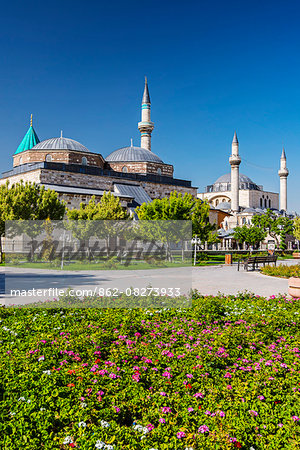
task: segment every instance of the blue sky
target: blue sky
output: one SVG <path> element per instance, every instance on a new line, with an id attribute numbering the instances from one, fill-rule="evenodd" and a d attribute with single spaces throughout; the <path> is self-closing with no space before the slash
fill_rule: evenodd
<path id="1" fill-rule="evenodd" d="M 79 141 L 93 151 L 107 155 L 115 149 L 129 144 L 131 136 L 137 146 L 140 141 L 137 123 L 140 119 L 140 106 L 144 80 L 144 74 L 148 76 L 154 125 L 152 148 L 165 162 L 175 164 L 175 177 L 189 179 L 201 190 L 224 173 L 229 172 L 228 160 L 233 132 L 237 130 L 242 160 L 241 171 L 268 190 L 279 192 L 278 169 L 283 144 L 286 150 L 290 174 L 288 181 L 288 208 L 300 212 L 299 180 L 300 148 L 300 87 L 299 28 L 300 4 L 296 1 L 187 1 L 89 1 L 67 0 L 44 2 L 30 1 L 13 1 L 2 3 L 0 25 L 0 125 L 2 141 L 1 172 L 10 169 L 13 162 L 11 157 L 28 128 L 30 113 L 34 114 L 34 126 L 40 140 L 59 136 L 61 128 L 65 136 Z"/>

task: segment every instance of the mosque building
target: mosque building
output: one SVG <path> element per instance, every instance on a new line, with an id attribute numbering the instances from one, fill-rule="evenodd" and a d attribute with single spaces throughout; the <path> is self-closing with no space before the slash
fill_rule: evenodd
<path id="1" fill-rule="evenodd" d="M 120 198 L 121 204 L 131 210 L 144 202 L 148 202 L 154 199 L 169 196 L 172 191 L 191 194 L 197 197 L 197 188 L 192 186 L 191 181 L 174 178 L 174 166 L 166 163 L 151 150 L 151 135 L 155 125 L 151 120 L 151 104 L 147 80 L 145 79 L 141 110 L 141 120 L 138 124 L 138 128 L 141 134 L 141 147 L 134 146 L 132 140 L 130 146 L 119 148 L 105 157 L 96 150 L 92 152 L 80 143 L 72 139 L 63 137 L 62 132 L 60 137 L 40 141 L 33 125 L 31 116 L 30 126 L 22 141 L 13 156 L 13 169 L 3 173 L 0 184 L 6 183 L 8 180 L 10 184 L 22 181 L 34 182 L 40 185 L 44 185 L 46 189 L 53 189 L 59 194 L 59 198 L 65 201 L 69 208 L 77 208 L 81 202 L 86 203 L 95 195 L 96 201 L 100 199 L 104 191 L 109 191 L 115 196 Z"/>
<path id="2" fill-rule="evenodd" d="M 145 81 L 141 109 L 141 121 L 137 124 L 141 135 L 141 147 L 134 146 L 132 140 L 130 145 L 113 151 L 105 157 L 96 149 L 92 152 L 79 142 L 63 136 L 40 141 L 33 125 L 31 116 L 30 127 L 13 156 L 13 169 L 3 173 L 0 183 L 34 182 L 39 185 L 44 185 L 46 189 L 54 189 L 58 194 L 60 199 L 65 201 L 68 208 L 78 208 L 81 202 L 86 203 L 94 196 L 97 202 L 105 192 L 109 191 L 120 200 L 122 205 L 132 211 L 139 205 L 157 198 L 169 196 L 172 191 L 191 194 L 201 199 L 207 199 L 210 205 L 210 222 L 229 231 L 239 225 L 250 224 L 254 214 L 263 214 L 268 207 L 280 214 L 287 214 L 287 178 L 289 174 L 286 164 L 286 155 L 284 149 L 281 154 L 279 175 L 280 179 L 280 205 L 278 193 L 266 191 L 262 186 L 255 183 L 246 175 L 240 174 L 239 167 L 241 163 L 238 138 L 235 131 L 229 161 L 232 172 L 221 176 L 212 185 L 208 185 L 203 193 L 197 193 L 197 188 L 192 186 L 191 181 L 174 178 L 174 166 L 166 163 L 152 151 L 150 139 L 155 125 L 151 120 L 151 104 L 147 79 Z"/>
<path id="3" fill-rule="evenodd" d="M 231 168 L 231 172 L 221 176 L 216 180 L 214 184 L 206 186 L 205 192 L 197 194 L 199 198 L 208 200 L 212 209 L 216 209 L 228 212 L 228 216 L 223 219 L 222 226 L 226 231 L 245 224 L 250 225 L 252 216 L 265 213 L 268 208 L 274 211 L 278 214 L 287 214 L 287 178 L 289 174 L 286 164 L 286 156 L 284 148 L 280 160 L 280 169 L 278 173 L 280 180 L 280 205 L 279 202 L 279 194 L 264 190 L 263 186 L 255 184 L 247 175 L 240 174 L 239 169 L 241 162 L 241 158 L 239 152 L 239 144 L 236 132 L 234 134 L 229 161 Z"/>

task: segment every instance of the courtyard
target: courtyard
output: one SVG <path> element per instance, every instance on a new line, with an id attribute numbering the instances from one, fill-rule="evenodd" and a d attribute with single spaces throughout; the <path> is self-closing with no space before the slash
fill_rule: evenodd
<path id="1" fill-rule="evenodd" d="M 65 292 L 69 287 L 78 292 L 78 296 L 84 296 L 88 291 L 100 295 L 106 295 L 111 289 L 113 296 L 134 289 L 142 290 L 150 286 L 159 290 L 159 293 L 164 293 L 163 289 L 168 289 L 167 294 L 171 296 L 177 292 L 181 295 L 188 295 L 191 289 L 195 289 L 202 295 L 216 295 L 220 294 L 235 295 L 246 291 L 261 296 L 268 297 L 279 294 L 287 294 L 288 288 L 288 279 L 270 277 L 262 274 L 258 271 L 237 271 L 237 264 L 231 265 L 221 265 L 198 267 L 186 267 L 139 270 L 121 270 L 68 271 L 6 267 L 2 267 L 0 273 L 5 276 L 5 293 L 1 297 L 2 304 L 9 305 L 17 305 L 39 301 L 52 300 L 58 297 L 59 293 Z M 287 260 L 279 262 L 288 265 L 296 264 L 294 260 Z"/>

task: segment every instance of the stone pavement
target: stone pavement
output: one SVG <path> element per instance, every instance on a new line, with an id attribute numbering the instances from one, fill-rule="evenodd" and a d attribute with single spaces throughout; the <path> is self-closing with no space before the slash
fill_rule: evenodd
<path id="1" fill-rule="evenodd" d="M 117 289 L 124 292 L 126 289 L 135 288 L 141 289 L 150 286 L 161 289 L 176 288 L 180 289 L 181 294 L 188 294 L 191 288 L 196 289 L 203 295 L 215 295 L 219 293 L 230 294 L 236 294 L 240 292 L 249 291 L 259 295 L 268 297 L 279 293 L 288 294 L 288 280 L 271 277 L 263 275 L 258 272 L 247 272 L 242 269 L 238 272 L 237 265 L 228 266 L 221 265 L 215 266 L 172 268 L 162 269 L 138 270 L 134 271 L 126 270 L 118 271 L 114 270 L 86 271 L 69 271 L 15 268 L 0 268 L 0 278 L 5 272 L 5 282 L 6 288 L 5 293 L 0 298 L 1 304 L 21 304 L 43 300 L 51 300 L 58 297 L 58 290 L 65 291 L 68 287 L 78 291 L 78 296 L 88 295 L 81 291 L 93 291 L 101 295 L 101 289 Z M 15 292 L 11 294 L 11 290 L 24 290 L 26 295 L 20 295 Z M 281 263 L 290 265 L 298 262 L 293 260 L 288 260 Z M 45 290 L 46 292 L 29 293 L 33 288 L 37 290 Z"/>

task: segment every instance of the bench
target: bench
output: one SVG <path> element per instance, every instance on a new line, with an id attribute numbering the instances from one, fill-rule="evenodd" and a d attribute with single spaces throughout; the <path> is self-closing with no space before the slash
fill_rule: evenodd
<path id="1" fill-rule="evenodd" d="M 273 255 L 270 255 L 266 256 L 261 256 L 249 257 L 244 260 L 240 261 L 238 261 L 238 272 L 240 268 L 240 264 L 244 264 L 244 270 L 248 270 L 252 265 L 252 267 L 253 272 L 261 263 L 265 267 L 266 264 L 274 263 L 275 267 L 277 260 L 278 256 Z"/>

